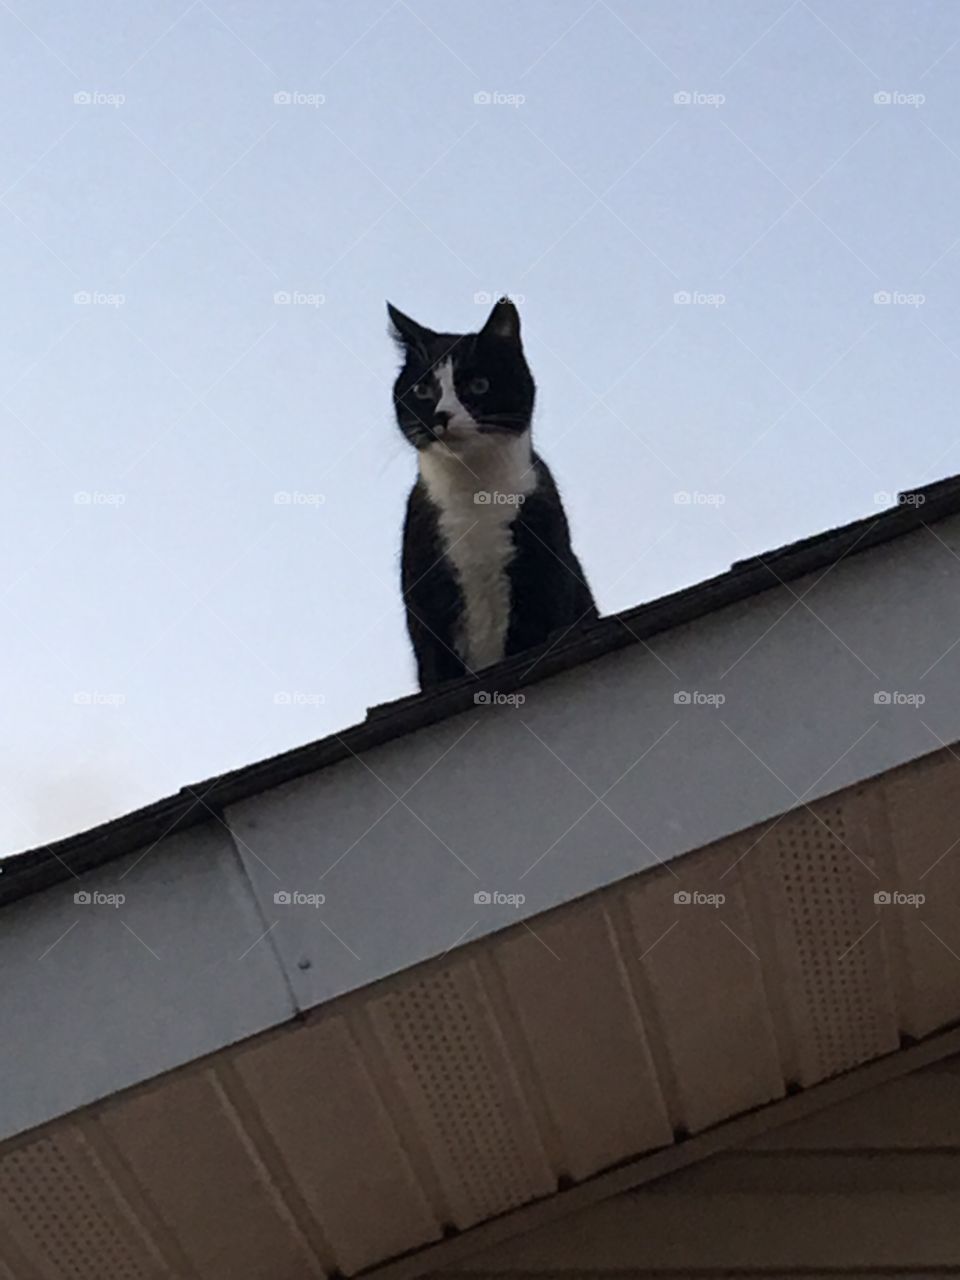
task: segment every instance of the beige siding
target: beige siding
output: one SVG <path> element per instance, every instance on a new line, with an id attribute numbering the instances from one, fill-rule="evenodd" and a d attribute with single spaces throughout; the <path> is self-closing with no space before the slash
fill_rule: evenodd
<path id="1" fill-rule="evenodd" d="M 553 1227 L 521 1237 L 480 1254 L 442 1274 L 547 1280 L 611 1275 L 611 1280 L 676 1275 L 755 1275 L 770 1280 L 786 1275 L 858 1277 L 899 1271 L 914 1277 L 960 1274 L 960 1059 L 953 1059 L 778 1130 L 744 1146 L 569 1217 Z"/>

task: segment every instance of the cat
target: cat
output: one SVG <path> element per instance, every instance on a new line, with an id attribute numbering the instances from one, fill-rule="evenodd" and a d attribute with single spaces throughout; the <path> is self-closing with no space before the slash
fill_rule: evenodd
<path id="1" fill-rule="evenodd" d="M 500 298 L 480 332 L 464 334 L 439 333 L 423 327 L 387 303 L 393 334 L 404 358 L 393 392 L 398 425 L 406 440 L 418 451 L 419 474 L 408 497 L 401 555 L 401 582 L 407 625 L 422 690 L 478 670 L 545 641 L 554 633 L 596 620 L 598 611 L 571 542 L 567 519 L 551 472 L 532 447 L 530 434 L 536 387 L 522 348 L 519 314 L 511 301 Z"/>

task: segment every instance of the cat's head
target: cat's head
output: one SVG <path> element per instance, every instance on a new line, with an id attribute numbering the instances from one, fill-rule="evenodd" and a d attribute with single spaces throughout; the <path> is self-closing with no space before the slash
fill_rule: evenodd
<path id="1" fill-rule="evenodd" d="M 536 388 L 523 352 L 518 311 L 509 299 L 498 300 L 479 333 L 457 334 L 437 333 L 420 325 L 387 303 L 393 334 L 405 358 L 393 389 L 398 424 L 406 439 L 420 451 L 441 443 L 444 448 L 475 448 L 529 432 Z"/>

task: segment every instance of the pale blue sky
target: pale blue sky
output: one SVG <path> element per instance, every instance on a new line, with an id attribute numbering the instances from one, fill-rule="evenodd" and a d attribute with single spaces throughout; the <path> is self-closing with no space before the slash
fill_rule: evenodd
<path id="1" fill-rule="evenodd" d="M 624 608 L 723 570 L 734 560 L 876 510 L 875 496 L 960 470 L 955 408 L 960 387 L 960 8 L 942 3 L 800 0 L 482 0 L 149 1 L 87 5 L 15 0 L 0 5 L 0 89 L 4 119 L 0 217 L 7 302 L 0 319 L 4 655 L 0 852 L 75 831 L 194 781 L 339 729 L 414 686 L 395 574 L 402 510 L 416 461 L 394 427 L 389 394 L 396 358 L 385 332 L 385 297 L 429 326 L 466 331 L 487 314 L 474 295 L 516 294 L 540 397 L 535 437 L 563 489 L 577 547 L 604 613 Z M 312 498 L 278 504 L 277 492 Z"/>

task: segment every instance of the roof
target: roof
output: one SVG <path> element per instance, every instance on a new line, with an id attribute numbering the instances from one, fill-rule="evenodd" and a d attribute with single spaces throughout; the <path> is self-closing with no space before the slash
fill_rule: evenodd
<path id="1" fill-rule="evenodd" d="M 370 709 L 363 723 L 269 758 L 184 787 L 176 793 L 89 830 L 9 857 L 0 864 L 0 903 L 15 900 L 120 857 L 163 836 L 199 824 L 228 805 L 313 772 L 469 709 L 479 688 L 511 692 L 719 610 L 960 513 L 960 474 L 899 494 L 895 507 L 733 564 L 727 572 L 614 615 L 485 669 L 481 674 L 451 681 L 433 691 L 409 696 Z"/>
<path id="2" fill-rule="evenodd" d="M 960 988 L 955 982 L 960 860 L 938 859 L 953 835 L 958 760 L 947 750 L 814 805 L 802 804 L 762 831 L 745 831 L 391 977 L 307 1015 L 110 1094 L 0 1144 L 0 1235 L 17 1278 L 264 1280 L 264 1277 L 437 1274 L 480 1251 L 960 1051 Z M 97 998 L 84 1012 L 84 1035 L 107 1046 L 107 1057 L 126 1057 L 136 1039 L 131 1020 L 176 960 L 142 961 L 149 976 L 134 996 L 114 968 L 103 1000 L 93 966 L 82 976 Z M 83 956 L 53 950 L 45 978 L 47 1032 L 25 1037 L 13 1024 L 19 1074 L 8 1090 L 29 1091 L 45 1054 L 71 1043 L 71 1074 L 83 1047 L 47 1006 L 83 963 Z M 913 886 L 935 857 L 924 910 L 878 903 L 875 886 Z M 615 1206 L 613 1230 L 595 1259 L 609 1259 L 623 1219 L 656 1217 L 661 1199 L 644 1199 L 641 1212 Z M 594 1264 L 598 1239 L 573 1222 L 564 1231 L 590 1258 L 575 1274 L 599 1272 Z M 713 908 L 678 904 L 677 890 L 722 891 L 726 901 Z M 555 1273 L 541 1263 L 470 1268 L 487 1274 Z M 146 1009 L 147 1016 L 182 1021 L 193 982 L 169 1010 Z M 90 947 L 109 950 L 109 932 L 97 929 Z M 224 903 L 198 893 L 207 902 L 209 926 Z M 943 1225 L 941 1204 L 922 1220 Z M 126 966 L 136 966 L 138 949 L 131 941 Z"/>
<path id="3" fill-rule="evenodd" d="M 16 858 L 11 897 L 97 857 L 107 865 L 6 907 L 0 932 L 0 1078 L 0 1228 L 17 1276 L 117 1277 L 228 1280 L 369 1273 L 396 1280 L 451 1265 L 489 1244 L 655 1178 L 861 1089 L 960 1050 L 960 867 L 953 802 L 960 776 L 958 483 L 913 493 L 892 511 L 735 566 L 729 573 L 487 671 L 481 684 L 501 692 L 552 674 L 514 706 L 474 707 L 475 680 L 373 711 L 357 729 L 192 788 L 145 812 L 158 837 L 179 813 L 189 829 L 146 845 L 143 811 L 62 845 Z"/>

